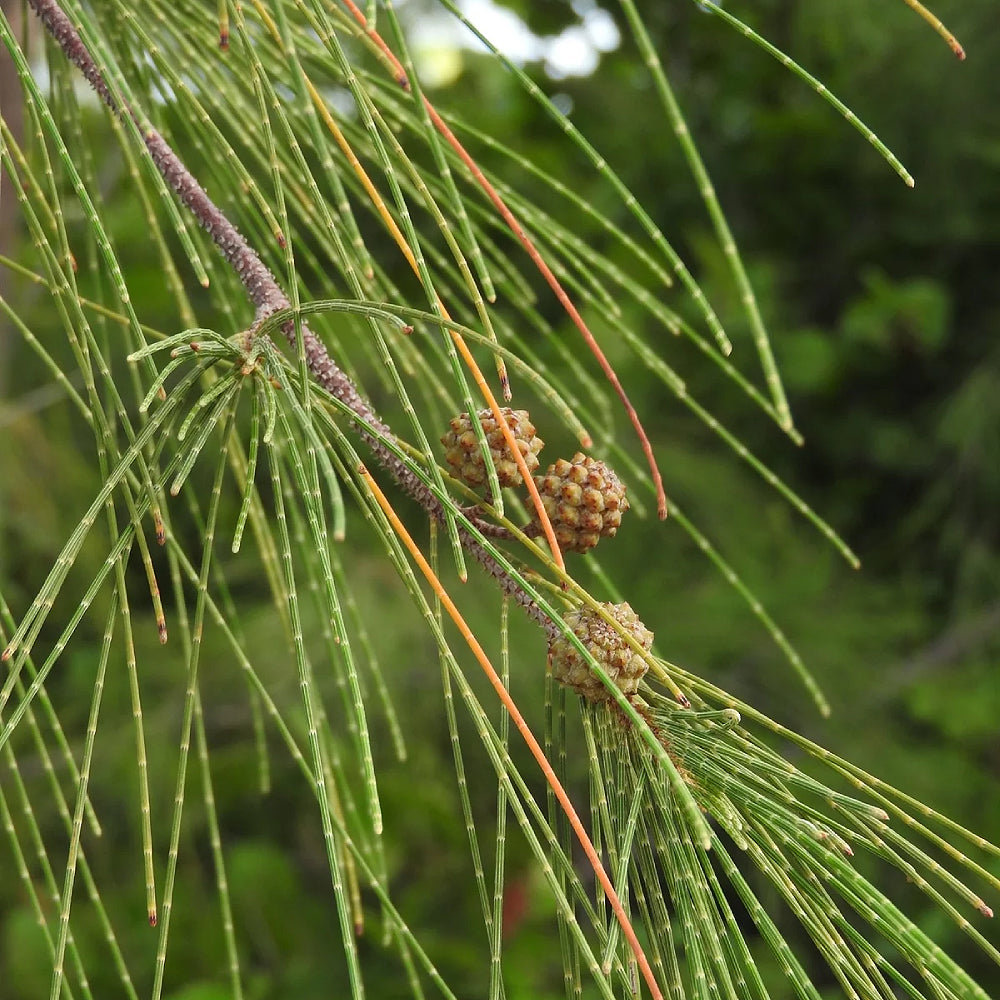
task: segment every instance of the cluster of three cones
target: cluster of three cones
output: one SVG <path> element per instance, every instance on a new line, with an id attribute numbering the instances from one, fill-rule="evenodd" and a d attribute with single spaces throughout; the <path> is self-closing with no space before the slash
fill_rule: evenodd
<path id="1" fill-rule="evenodd" d="M 562 551 L 586 553 L 605 537 L 616 536 L 623 513 L 629 509 L 625 485 L 605 462 L 578 452 L 569 460 L 559 459 L 533 479 Z M 602 608 L 621 628 L 614 628 L 603 615 L 586 606 L 567 611 L 562 620 L 627 697 L 635 694 L 648 664 L 621 633 L 626 632 L 647 652 L 651 647 L 653 635 L 642 623 L 628 604 L 604 604 Z M 459 480 L 476 489 L 485 485 L 489 476 L 473 420 L 467 412 L 451 419 L 449 430 L 441 439 L 449 465 Z M 552 641 L 549 651 L 554 677 L 592 702 L 606 701 L 612 696 L 575 645 L 564 635 Z M 522 475 L 491 409 L 477 414 L 501 488 L 523 486 Z M 501 413 L 530 473 L 539 468 L 538 453 L 544 445 L 526 411 L 502 408 Z"/>

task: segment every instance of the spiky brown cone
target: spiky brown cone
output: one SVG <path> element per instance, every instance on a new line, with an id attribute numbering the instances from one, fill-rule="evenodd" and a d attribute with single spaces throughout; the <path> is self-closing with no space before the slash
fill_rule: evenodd
<path id="1" fill-rule="evenodd" d="M 565 613 L 563 620 L 597 663 L 601 665 L 621 691 L 628 696 L 636 694 L 641 680 L 649 666 L 619 632 L 595 611 L 585 606 Z M 592 702 L 610 701 L 612 695 L 591 668 L 582 654 L 565 635 L 560 635 L 551 642 L 549 652 L 553 676 Z M 652 647 L 653 635 L 643 624 L 628 603 L 617 604 L 605 603 L 603 607 L 619 625 L 647 651 Z"/>
<path id="2" fill-rule="evenodd" d="M 558 542 L 563 551 L 585 552 L 596 545 L 601 537 L 612 537 L 617 533 L 623 512 L 629 508 L 625 487 L 615 473 L 602 461 L 577 452 L 571 460 L 560 459 L 549 467 L 544 475 L 535 477 L 535 482 L 540 494 L 543 506 L 551 521 Z"/>
<path id="3" fill-rule="evenodd" d="M 477 487 L 487 482 L 487 471 L 470 414 L 462 413 L 450 421 L 450 430 L 440 439 L 445 448 L 445 458 L 457 477 L 470 486 Z M 485 408 L 477 414 L 486 437 L 501 487 L 520 486 L 523 482 L 523 478 L 492 411 Z M 501 413 L 516 442 L 530 473 L 539 467 L 538 454 L 544 443 L 537 435 L 526 411 L 502 407 Z"/>

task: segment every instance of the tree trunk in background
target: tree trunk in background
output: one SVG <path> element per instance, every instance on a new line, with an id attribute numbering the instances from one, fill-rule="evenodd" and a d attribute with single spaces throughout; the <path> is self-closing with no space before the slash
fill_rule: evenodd
<path id="1" fill-rule="evenodd" d="M 23 131 L 23 114 L 20 85 L 14 65 L 5 48 L 0 53 L 0 112 L 16 140 L 20 142 Z M 0 254 L 12 255 L 18 215 L 16 200 L 13 195 L 11 185 L 4 171 L 0 169 Z M 0 313 L 0 421 L 2 417 L 10 379 L 8 373 L 13 345 L 11 323 Z M 0 9 L 17 35 L 22 23 L 20 0 L 0 0 Z M 3 525 L 5 521 L 4 498 L 0 492 L 0 574 L 4 570 L 5 551 Z M 9 276 L 5 268 L 0 267 L 0 298 L 6 298 L 9 284 Z M 0 442 L 5 437 L 3 429 L 0 425 Z M 4 457 L 0 451 L 0 461 Z"/>
<path id="2" fill-rule="evenodd" d="M 0 111 L 16 140 L 20 141 L 23 130 L 23 116 L 20 86 L 14 65 L 6 50 L 0 50 Z M 0 170 L 0 253 L 9 255 L 12 248 L 17 215 L 16 204 L 9 182 L 4 173 Z M 9 322 L 0 316 L 0 401 L 5 400 L 8 383 L 8 363 L 12 340 Z M 0 7 L 16 35 L 21 30 L 21 0 L 0 0 Z M 6 296 L 8 277 L 5 269 L 0 268 L 0 296 Z"/>

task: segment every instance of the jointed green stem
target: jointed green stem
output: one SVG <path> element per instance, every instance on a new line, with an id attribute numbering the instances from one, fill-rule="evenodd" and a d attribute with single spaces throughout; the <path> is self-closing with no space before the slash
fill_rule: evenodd
<path id="1" fill-rule="evenodd" d="M 77 868 L 83 816 L 88 799 L 88 785 L 99 716 L 117 609 L 116 595 L 113 594 L 105 628 L 94 686 L 77 791 L 77 799 L 72 822 L 72 829 L 62 891 L 62 905 L 59 916 L 59 931 L 54 960 L 49 1000 L 58 1000 L 63 984 L 63 963 L 67 944 L 70 934 L 70 911 Z"/>
<path id="2" fill-rule="evenodd" d="M 195 603 L 195 610 L 188 659 L 183 718 L 179 740 L 179 755 L 162 908 L 152 990 L 153 1000 L 159 1000 L 162 989 L 173 904 L 173 897 L 186 788 L 187 766 L 198 691 L 198 674 L 203 635 L 206 597 L 210 570 L 214 553 L 215 534 L 222 481 L 226 466 L 226 458 L 223 453 L 217 462 L 216 473 L 210 496 Z M 230 435 L 236 412 L 235 399 L 227 400 L 229 411 L 223 441 Z"/>

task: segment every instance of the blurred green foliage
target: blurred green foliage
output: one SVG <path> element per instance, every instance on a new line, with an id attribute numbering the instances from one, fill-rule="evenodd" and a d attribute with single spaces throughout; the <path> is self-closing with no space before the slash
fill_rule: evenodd
<path id="1" fill-rule="evenodd" d="M 934 4 L 970 52 L 961 66 L 903 3 L 764 0 L 737 12 L 821 78 L 898 153 L 918 181 L 911 192 L 832 110 L 772 60 L 688 1 L 640 3 L 747 261 L 806 446 L 796 450 L 679 340 L 661 345 L 696 395 L 826 516 L 861 554 L 865 568 L 855 574 L 762 482 L 619 350 L 610 350 L 654 438 L 669 491 L 717 543 L 797 646 L 835 704 L 833 718 L 820 721 L 773 643 L 734 593 L 674 526 L 631 522 L 601 559 L 642 617 L 658 621 L 657 648 L 982 833 L 1000 842 L 1000 683 L 1000 364 L 998 272 L 1000 265 L 1000 138 L 994 101 L 1000 41 L 991 0 Z M 280 750 L 273 753 L 270 795 L 259 793 L 249 710 L 234 669 L 208 633 L 202 680 L 215 783 L 248 997 L 330 997 L 345 984 L 321 837 L 309 791 Z M 435 652 L 395 578 L 356 520 L 348 539 L 351 579 L 401 706 L 410 760 L 395 764 L 386 726 L 375 717 L 390 871 L 400 908 L 461 996 L 483 992 L 485 941 L 455 789 Z M 572 119 L 617 169 L 696 271 L 744 359 L 753 356 L 748 330 L 708 221 L 616 8 L 607 5 L 624 38 L 592 77 L 541 82 L 572 106 Z M 89 433 L 44 395 L 50 380 L 14 334 L 6 399 L 0 402 L 0 574 L 11 603 L 22 608 L 98 487 Z M 485 132 L 496 134 L 627 226 L 626 212 L 500 66 L 485 56 L 466 53 L 458 83 L 434 99 Z M 111 910 L 135 926 L 130 946 L 152 958 L 154 943 L 145 930 L 132 731 L 125 725 L 98 741 L 94 795 L 107 828 L 101 845 L 88 840 Z M 172 1000 L 215 1000 L 228 994 L 200 789 L 190 794 L 168 978 Z M 552 914 L 515 831 L 508 846 L 511 897 L 509 997 L 562 996 Z M 183 684 L 160 671 L 153 628 L 144 629 L 149 647 L 138 650 L 147 708 L 154 828 L 166 842 Z M 6 855 L 0 873 L 0 997 L 19 1000 L 43 995 L 48 978 L 45 948 Z M 122 211 L 114 226 L 140 313 L 168 329 L 158 262 L 147 250 L 138 214 Z M 90 616 L 53 682 L 53 697 L 78 732 L 85 719 L 102 617 Z M 227 558 L 233 590 L 262 649 L 279 630 L 250 553 Z M 526 625 L 514 623 L 513 681 L 530 722 L 540 721 L 544 643 Z M 914 888 L 899 885 L 896 898 L 976 975 L 984 961 Z M 489 866 L 495 787 L 485 756 L 470 749 L 466 767 Z M 507 2 L 537 33 L 554 34 L 578 17 L 568 4 Z M 45 299 L 9 275 L 6 294 L 37 331 L 45 330 Z M 367 976 L 372 997 L 391 997 L 402 969 L 375 965 Z M 109 680 L 106 717 L 128 718 L 126 679 L 120 671 Z M 481 635 L 496 635 L 499 610 L 493 602 L 471 613 Z M 272 677 L 296 704 L 292 665 L 276 661 Z M 497 161 L 511 182 L 538 196 L 529 174 Z M 110 192 L 124 180 L 119 163 L 101 165 Z M 582 237 L 601 247 L 605 236 L 570 214 Z M 586 771 L 583 760 L 569 764 L 582 798 Z M 117 995 L 113 968 L 94 996 Z M 83 949 L 100 947 L 96 921 L 81 942 Z M 378 953 L 379 928 L 373 920 L 364 947 Z M 42 818 L 58 844 L 55 815 Z M 232 524 L 237 497 L 222 518 Z"/>

